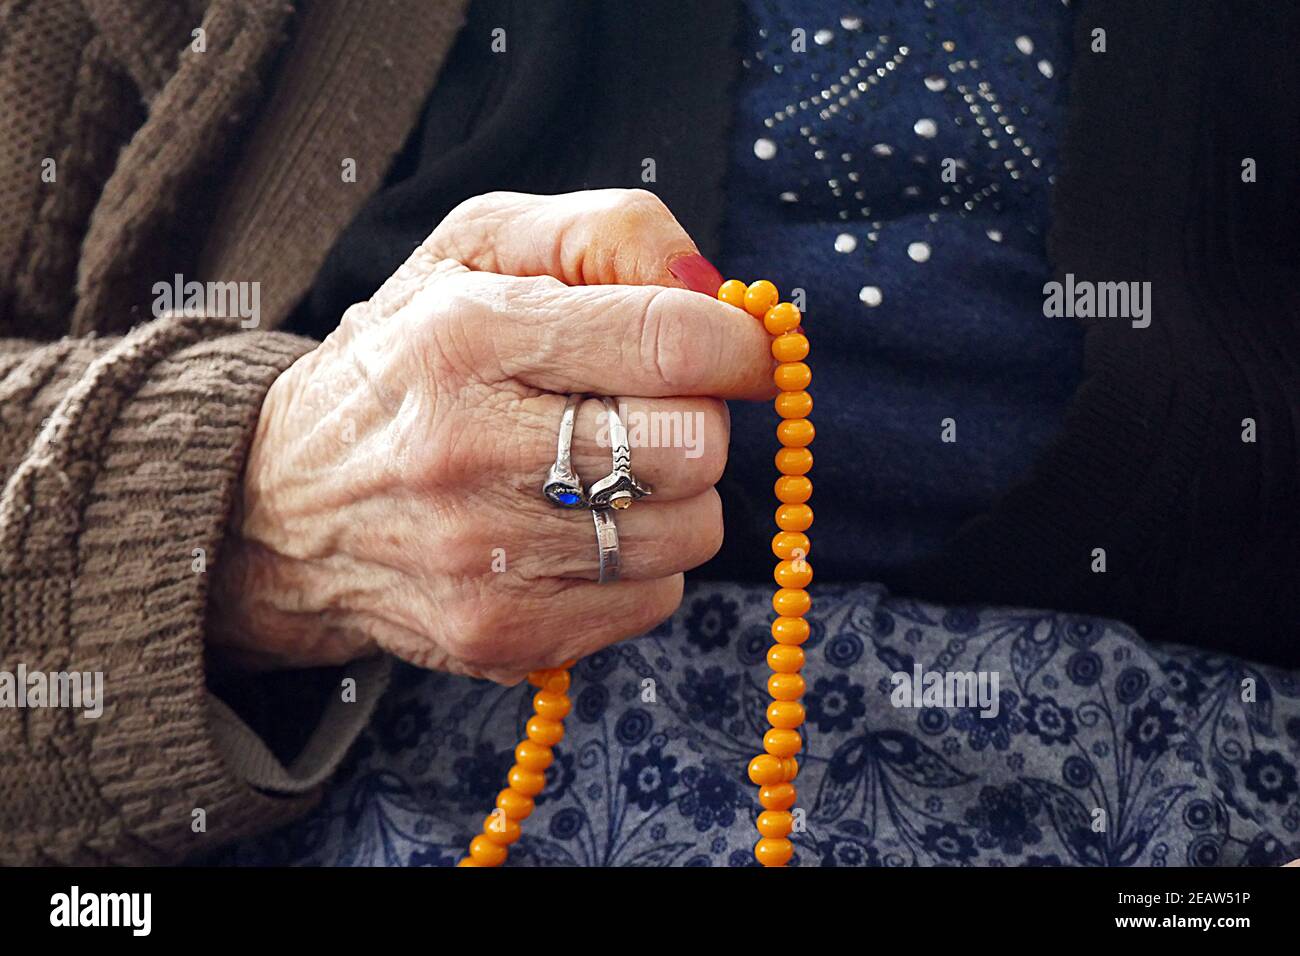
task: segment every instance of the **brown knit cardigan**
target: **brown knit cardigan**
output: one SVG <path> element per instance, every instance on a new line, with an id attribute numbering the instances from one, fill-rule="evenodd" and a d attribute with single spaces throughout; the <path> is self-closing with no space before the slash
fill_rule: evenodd
<path id="1" fill-rule="evenodd" d="M 0 672 L 102 672 L 105 712 L 96 720 L 68 708 L 0 708 L 0 864 L 157 862 L 180 859 L 303 813 L 382 690 L 381 667 L 357 667 L 358 702 L 335 701 L 300 758 L 287 768 L 205 687 L 204 628 L 207 576 L 220 559 L 223 530 L 260 405 L 272 380 L 315 343 L 273 330 L 304 293 L 338 233 L 378 185 L 419 112 L 464 14 L 459 0 L 0 0 Z M 260 326 L 246 331 L 235 318 L 154 315 L 152 286 L 177 274 L 187 280 L 260 282 Z"/>

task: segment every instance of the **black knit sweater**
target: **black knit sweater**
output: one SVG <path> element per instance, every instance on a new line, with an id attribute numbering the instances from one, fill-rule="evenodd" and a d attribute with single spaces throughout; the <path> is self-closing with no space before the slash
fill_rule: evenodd
<path id="1" fill-rule="evenodd" d="M 1188 0 L 1092 0 L 1078 10 L 1075 66 L 1049 248 L 1055 271 L 1084 281 L 1150 281 L 1154 309 L 1147 329 L 1116 319 L 1088 319 L 1084 377 L 1061 435 L 1026 479 L 986 514 L 968 523 L 939 557 L 886 582 L 895 590 L 950 603 L 1003 603 L 1099 614 L 1127 621 L 1149 638 L 1213 647 L 1254 659 L 1300 666 L 1300 279 L 1297 275 L 1300 223 L 1300 13 L 1293 4 Z M 294 324 L 313 335 L 328 333 L 348 304 L 369 295 L 447 211 L 467 196 L 495 189 L 554 192 L 587 187 L 640 186 L 641 160 L 648 156 L 673 156 L 675 164 L 659 164 L 657 190 L 708 255 L 716 251 L 722 209 L 737 9 L 733 2 L 607 4 L 477 1 L 415 134 L 391 176 L 336 246 Z M 506 23 L 519 55 L 493 58 L 485 37 Z M 704 573 L 734 577 L 725 554 Z M 835 528 L 820 528 L 818 548 L 834 548 Z M 1096 29 L 1105 29 L 1106 51 L 1093 52 Z M 1246 159 L 1254 160 L 1255 182 L 1242 181 Z"/>

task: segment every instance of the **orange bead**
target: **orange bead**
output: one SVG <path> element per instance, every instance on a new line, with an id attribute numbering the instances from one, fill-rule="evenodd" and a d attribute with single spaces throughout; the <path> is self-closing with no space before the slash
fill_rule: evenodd
<path id="1" fill-rule="evenodd" d="M 770 334 L 777 336 L 794 330 L 799 327 L 801 319 L 799 309 L 789 302 L 780 302 L 769 309 L 763 316 L 764 327 Z"/>
<path id="2" fill-rule="evenodd" d="M 560 722 L 569 713 L 571 706 L 570 698 L 562 694 L 544 690 L 536 694 L 533 701 L 536 714 L 544 718 Z"/>
<path id="3" fill-rule="evenodd" d="M 811 565 L 805 560 L 801 559 L 797 561 L 784 561 L 779 563 L 774 570 L 775 582 L 783 588 L 796 589 L 804 589 L 811 583 L 813 575 Z"/>
<path id="4" fill-rule="evenodd" d="M 771 669 L 775 672 L 783 674 L 793 674 L 801 670 L 805 660 L 805 654 L 800 646 L 776 644 L 769 648 L 767 655 L 767 660 Z"/>
<path id="5" fill-rule="evenodd" d="M 764 734 L 764 749 L 771 755 L 782 758 L 792 757 L 802 749 L 802 738 L 795 729 L 771 728 Z"/>
<path id="6" fill-rule="evenodd" d="M 813 465 L 813 454 L 806 448 L 793 448 L 783 447 L 776 454 L 775 459 L 776 467 L 781 474 L 799 476 L 806 475 Z"/>
<path id="7" fill-rule="evenodd" d="M 458 861 L 457 866 L 460 867 L 478 867 L 481 865 L 474 861 L 472 857 L 467 856 Z"/>
<path id="8" fill-rule="evenodd" d="M 502 812 L 498 810 L 488 815 L 484 822 L 483 833 L 489 840 L 502 846 L 507 846 L 512 844 L 520 838 L 522 831 L 519 823 L 510 819 Z"/>
<path id="9" fill-rule="evenodd" d="M 516 763 L 528 770 L 539 772 L 545 771 L 552 764 L 554 756 L 552 750 L 548 747 L 531 740 L 525 739 L 518 744 L 515 749 Z"/>
<path id="10" fill-rule="evenodd" d="M 804 362 L 789 362 L 779 364 L 774 372 L 774 381 L 779 390 L 786 391 L 806 390 L 811 382 L 811 370 Z"/>
<path id="11" fill-rule="evenodd" d="M 544 746 L 553 747 L 563 739 L 564 733 L 563 725 L 559 721 L 540 716 L 534 716 L 527 721 L 526 728 L 526 733 L 529 739 Z"/>
<path id="12" fill-rule="evenodd" d="M 804 589 L 780 588 L 773 596 L 772 605 L 777 614 L 784 617 L 802 617 L 810 609 L 811 603 L 810 595 Z"/>
<path id="13" fill-rule="evenodd" d="M 545 775 L 541 772 L 529 770 L 516 764 L 508 772 L 507 778 L 510 788 L 525 796 L 533 798 L 545 788 Z"/>
<path id="14" fill-rule="evenodd" d="M 738 308 L 744 308 L 744 300 L 747 287 L 743 281 L 736 279 L 732 279 L 724 282 L 718 291 L 717 298 L 721 301 Z"/>
<path id="15" fill-rule="evenodd" d="M 533 671 L 528 674 L 528 682 L 546 691 L 563 694 L 569 688 L 570 677 L 566 669 L 560 668 L 552 668 Z"/>
<path id="16" fill-rule="evenodd" d="M 790 645 L 801 645 L 808 639 L 810 632 L 810 627 L 807 621 L 800 617 L 777 617 L 771 627 L 771 632 L 774 639 L 781 644 Z"/>
<path id="17" fill-rule="evenodd" d="M 805 503 L 812 496 L 812 481 L 804 476 L 785 475 L 777 479 L 774 485 L 774 492 L 779 501 L 790 504 Z"/>
<path id="18" fill-rule="evenodd" d="M 779 394 L 774 401 L 774 406 L 777 413 L 782 419 L 791 419 L 806 418 L 813 408 L 813 401 L 811 395 L 806 391 L 786 391 Z"/>
<path id="19" fill-rule="evenodd" d="M 792 701 L 773 701 L 768 707 L 766 712 L 768 720 L 772 727 L 781 729 L 794 730 L 801 726 L 804 722 L 806 714 L 802 704 Z"/>
<path id="20" fill-rule="evenodd" d="M 775 519 L 777 524 L 782 530 L 802 532 L 807 530 L 813 522 L 813 510 L 806 504 L 782 504 L 776 511 Z"/>
<path id="21" fill-rule="evenodd" d="M 533 812 L 534 802 L 530 797 L 511 788 L 506 788 L 499 792 L 496 802 L 496 806 L 504 811 L 507 817 L 513 820 L 524 820 Z"/>
<path id="22" fill-rule="evenodd" d="M 781 421 L 777 427 L 777 437 L 782 446 L 800 448 L 807 447 L 813 440 L 815 436 L 815 428 L 810 420 L 803 418 L 794 418 Z"/>
<path id="23" fill-rule="evenodd" d="M 757 756 L 749 763 L 748 772 L 750 780 L 757 785 L 762 786 L 784 782 L 784 769 L 780 758 L 765 753 Z"/>
<path id="24" fill-rule="evenodd" d="M 802 696 L 806 686 L 804 678 L 799 673 L 775 673 L 768 677 L 767 688 L 770 696 L 777 700 L 790 701 L 796 700 Z"/>
<path id="25" fill-rule="evenodd" d="M 747 287 L 744 297 L 743 305 L 747 312 L 756 318 L 761 318 L 779 301 L 779 293 L 774 284 L 767 280 L 757 280 Z"/>
<path id="26" fill-rule="evenodd" d="M 760 804 L 767 810 L 787 810 L 794 806 L 797 799 L 797 792 L 795 787 L 786 781 L 780 783 L 763 786 L 760 790 L 759 797 Z"/>
<path id="27" fill-rule="evenodd" d="M 758 830 L 763 837 L 774 838 L 782 838 L 787 836 L 793 828 L 793 815 L 786 811 L 765 810 L 758 817 L 756 822 Z"/>
<path id="28" fill-rule="evenodd" d="M 471 842 L 469 850 L 471 858 L 481 866 L 487 866 L 492 867 L 499 866 L 506 860 L 508 853 L 505 847 L 492 842 L 485 835 L 478 835 Z"/>
<path id="29" fill-rule="evenodd" d="M 567 668 L 551 670 L 545 683 L 541 685 L 542 689 L 550 693 L 559 694 L 565 694 L 569 688 L 571 682 L 571 678 Z"/>
<path id="30" fill-rule="evenodd" d="M 759 863 L 766 867 L 781 867 L 786 865 L 793 856 L 794 847 L 790 840 L 782 838 L 775 839 L 764 837 L 758 841 L 755 847 L 755 856 Z"/>
<path id="31" fill-rule="evenodd" d="M 799 362 L 808 356 L 810 348 L 808 339 L 802 333 L 790 332 L 773 338 L 771 349 L 771 353 L 778 362 L 787 363 Z"/>
<path id="32" fill-rule="evenodd" d="M 806 558 L 810 551 L 810 542 L 806 535 L 799 532 L 788 532 L 782 531 L 775 535 L 772 542 L 772 550 L 776 557 L 785 560 L 792 560 L 798 558 Z"/>
<path id="33" fill-rule="evenodd" d="M 784 782 L 792 782 L 797 778 L 799 767 L 797 760 L 792 757 L 782 759 L 782 771 Z"/>

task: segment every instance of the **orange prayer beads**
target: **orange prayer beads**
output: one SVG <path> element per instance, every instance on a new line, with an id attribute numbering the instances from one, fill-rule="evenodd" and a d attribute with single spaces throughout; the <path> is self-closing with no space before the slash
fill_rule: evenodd
<path id="1" fill-rule="evenodd" d="M 809 352 L 809 342 L 801 331 L 802 314 L 792 303 L 780 302 L 777 288 L 765 279 L 747 285 L 735 279 L 722 283 L 716 298 L 753 315 L 773 337 L 770 351 L 777 363 L 773 378 L 780 392 L 773 403 L 778 416 L 777 436 L 781 446 L 774 460 L 780 476 L 773 487 L 779 504 L 774 517 L 779 530 L 771 544 L 778 561 L 773 574 L 778 588 L 771 602 L 777 616 L 770 629 L 774 641 L 766 656 L 772 672 L 767 685 L 772 700 L 766 712 L 770 728 L 763 736 L 763 751 L 748 766 L 749 777 L 758 788 L 762 810 L 756 821 L 759 838 L 753 850 L 763 866 L 784 866 L 794 856 L 792 808 L 798 799 L 794 782 L 803 741 L 798 729 L 804 722 L 803 644 L 811 633 L 805 617 L 812 603 L 806 589 L 812 580 L 812 569 L 807 561 L 810 545 L 806 532 L 814 518 L 808 503 L 813 484 L 806 476 L 813 463 L 808 447 L 816 432 L 808 418 L 814 403 L 806 390 L 811 380 L 811 369 L 803 362 Z M 528 681 L 540 689 L 534 698 L 534 716 L 527 722 L 525 739 L 515 748 L 516 763 L 508 772 L 508 783 L 459 866 L 492 867 L 506 862 L 509 847 L 521 837 L 521 822 L 534 811 L 534 799 L 545 787 L 545 772 L 554 759 L 552 750 L 564 737 L 563 720 L 571 706 L 568 696 L 570 661 L 558 668 L 533 672 Z"/>
<path id="2" fill-rule="evenodd" d="M 778 587 L 771 602 L 777 616 L 770 629 L 775 642 L 766 657 L 773 673 L 767 685 L 773 700 L 766 711 L 770 728 L 763 737 L 764 752 L 749 763 L 749 779 L 759 787 L 759 800 L 764 809 L 755 822 L 760 836 L 753 851 L 763 866 L 785 866 L 793 856 L 794 846 L 789 838 L 795 820 L 789 811 L 798 798 L 793 782 L 799 769 L 795 756 L 803 748 L 799 729 L 806 715 L 800 702 L 806 684 L 799 673 L 806 659 L 801 646 L 810 634 L 805 616 L 812 605 L 806 588 L 812 582 L 812 569 L 807 560 L 810 544 L 805 532 L 813 522 L 813 511 L 806 503 L 812 495 L 812 483 L 806 476 L 813 463 L 809 447 L 816 433 L 808 417 L 814 404 L 807 390 L 812 372 L 803 361 L 809 353 L 808 339 L 801 333 L 801 313 L 792 303 L 780 302 L 775 286 L 764 279 L 746 286 L 738 280 L 729 280 L 719 289 L 718 298 L 762 320 L 766 330 L 773 335 L 771 353 L 778 363 L 773 378 L 780 391 L 773 405 L 780 419 L 776 434 L 782 447 L 774 459 L 780 476 L 773 487 L 779 504 L 774 518 L 779 529 L 771 544 L 778 561 L 773 574 Z"/>
<path id="3" fill-rule="evenodd" d="M 557 668 L 533 672 L 528 675 L 529 682 L 540 689 L 533 698 L 534 714 L 526 724 L 526 737 L 515 748 L 516 761 L 507 775 L 508 786 L 498 796 L 495 809 L 484 819 L 483 832 L 471 841 L 468 854 L 457 863 L 464 867 L 493 867 L 502 865 L 508 857 L 508 848 L 521 837 L 521 823 L 534 810 L 534 798 L 545 788 L 545 771 L 554 760 L 552 748 L 562 740 L 564 731 L 562 722 L 572 704 L 566 693 L 570 684 L 568 669 L 574 662 L 570 661 Z"/>

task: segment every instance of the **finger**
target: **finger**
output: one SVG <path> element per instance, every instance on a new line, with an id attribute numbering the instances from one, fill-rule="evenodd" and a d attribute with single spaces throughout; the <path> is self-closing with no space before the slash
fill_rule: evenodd
<path id="1" fill-rule="evenodd" d="M 508 633 L 518 635 L 518 621 L 527 621 L 531 641 L 522 644 L 516 639 L 488 649 L 480 669 L 484 676 L 503 683 L 515 683 L 532 670 L 557 666 L 566 661 L 580 659 L 620 641 L 643 634 L 672 615 L 680 605 L 684 586 L 684 575 L 678 574 L 648 581 L 628 579 L 604 584 L 575 580 L 555 581 L 551 591 L 539 591 L 514 606 L 515 621 Z"/>
<path id="2" fill-rule="evenodd" d="M 715 296 L 723 278 L 702 256 L 682 226 L 657 196 L 641 189 L 598 189 L 548 196 L 498 191 L 471 198 L 454 209 L 423 244 L 431 259 L 452 258 L 475 270 L 518 276 L 551 276 L 569 285 L 655 285 L 690 289 Z"/>
<path id="3" fill-rule="evenodd" d="M 558 579 L 529 583 L 523 592 L 502 581 L 499 599 L 485 601 L 460 627 L 436 641 L 428 633 L 428 622 L 439 615 L 428 594 L 420 588 L 401 588 L 402 599 L 387 607 L 384 618 L 366 617 L 366 629 L 381 636 L 380 643 L 391 653 L 417 666 L 487 679 L 510 685 L 518 683 L 531 671 L 559 666 L 566 661 L 579 659 L 616 642 L 642 634 L 672 615 L 680 605 L 684 583 L 682 574 L 646 581 L 628 579 L 604 584 Z"/>
<path id="4" fill-rule="evenodd" d="M 452 259 L 436 257 L 422 244 L 415 249 L 405 262 L 394 271 L 363 306 L 368 314 L 378 317 L 388 317 L 409 303 L 429 284 L 441 278 L 469 271 L 468 267 Z"/>
<path id="5" fill-rule="evenodd" d="M 578 660 L 617 642 L 643 634 L 673 615 L 680 605 L 684 587 L 684 575 L 676 574 L 648 581 L 630 579 L 604 584 L 585 582 L 566 582 L 571 585 L 560 602 L 548 602 L 560 618 L 556 623 L 556 635 L 549 663 L 551 667 L 568 660 Z M 575 627 L 572 618 L 563 616 L 566 606 L 570 613 L 583 615 L 585 623 Z M 567 620 L 568 630 L 563 629 Z"/>
<path id="6" fill-rule="evenodd" d="M 729 438 L 729 414 L 724 402 L 710 398 L 692 397 L 665 399 L 620 399 L 618 412 L 626 428 L 632 452 L 632 470 L 639 480 L 652 486 L 654 502 L 691 498 L 718 483 L 725 468 Z M 539 488 L 556 456 L 559 424 L 566 403 L 563 397 L 547 394 L 523 400 L 503 416 L 508 433 L 490 444 L 503 451 L 502 460 L 494 464 L 493 471 L 536 477 L 535 486 Z M 576 418 L 571 449 L 572 465 L 586 487 L 608 474 L 613 467 L 607 411 L 600 401 L 591 397 L 581 404 Z"/>
<path id="7" fill-rule="evenodd" d="M 723 528 L 721 500 L 715 489 L 710 488 L 689 499 L 660 502 L 645 498 L 613 516 L 618 530 L 621 577 L 632 580 L 655 579 L 687 571 L 710 560 L 722 546 Z M 526 519 L 516 523 L 511 567 L 516 575 L 526 578 L 574 578 L 595 581 L 599 579 L 599 560 L 594 523 L 589 511 L 551 509 L 544 521 Z"/>
<path id="8" fill-rule="evenodd" d="M 517 381 L 545 391 L 652 397 L 707 395 L 724 398 L 759 399 L 773 396 L 771 341 L 761 322 L 742 310 L 714 299 L 677 289 L 625 285 L 569 287 L 549 277 L 521 278 L 471 272 L 455 275 L 430 287 L 410 306 L 431 318 L 430 335 L 461 342 L 486 380 Z"/>

